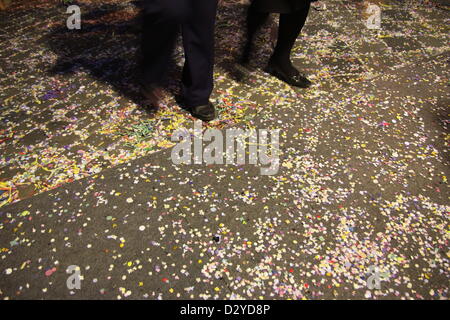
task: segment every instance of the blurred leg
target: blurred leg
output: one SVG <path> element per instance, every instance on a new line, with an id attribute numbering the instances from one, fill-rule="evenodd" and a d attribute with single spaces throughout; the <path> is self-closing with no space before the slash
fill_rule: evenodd
<path id="1" fill-rule="evenodd" d="M 143 75 L 143 82 L 146 84 L 160 84 L 166 74 L 178 32 L 182 23 L 186 21 L 190 13 L 190 0 L 146 0 L 144 4 L 144 11 L 143 32 L 141 45 L 143 57 L 142 69 Z"/>
<path id="2" fill-rule="evenodd" d="M 248 10 L 247 17 L 247 37 L 246 42 L 243 53 L 242 60 L 243 63 L 249 63 L 250 54 L 253 48 L 253 43 L 256 33 L 267 20 L 269 13 L 265 12 L 258 11 L 255 6 L 257 0 L 253 1 Z"/>

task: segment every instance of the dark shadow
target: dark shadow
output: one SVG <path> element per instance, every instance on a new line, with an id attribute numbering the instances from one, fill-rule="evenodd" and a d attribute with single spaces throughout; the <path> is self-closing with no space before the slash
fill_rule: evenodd
<path id="1" fill-rule="evenodd" d="M 52 74 L 59 74 L 70 76 L 83 71 L 96 80 L 108 84 L 119 94 L 129 99 L 149 113 L 155 112 L 147 104 L 139 89 L 140 63 L 140 51 L 141 15 L 136 13 L 141 7 L 141 3 L 137 1 L 132 3 L 118 4 L 97 4 L 89 5 L 83 4 L 79 5 L 82 11 L 81 20 L 81 30 L 69 30 L 65 23 L 51 30 L 47 37 L 48 46 L 58 57 L 56 64 L 48 71 Z M 72 4 L 77 4 L 75 0 Z"/>

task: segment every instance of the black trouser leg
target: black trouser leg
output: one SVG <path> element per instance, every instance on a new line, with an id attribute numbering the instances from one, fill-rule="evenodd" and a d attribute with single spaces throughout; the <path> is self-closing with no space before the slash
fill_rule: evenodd
<path id="1" fill-rule="evenodd" d="M 291 62 L 290 57 L 292 49 L 304 25 L 308 15 L 311 2 L 307 1 L 304 8 L 293 13 L 287 14 L 280 14 L 280 20 L 279 27 L 277 44 L 270 62 L 276 64 L 283 69 L 283 71 L 291 75 L 295 70 Z"/>
<path id="2" fill-rule="evenodd" d="M 247 22 L 247 37 L 246 42 L 243 53 L 242 60 L 246 64 L 249 60 L 250 54 L 253 48 L 253 43 L 256 33 L 267 20 L 269 13 L 265 12 L 261 12 L 256 9 L 255 6 L 256 1 L 253 1 L 248 10 L 247 19 L 246 24 Z"/>
<path id="3" fill-rule="evenodd" d="M 145 0 L 144 9 L 143 33 L 141 43 L 143 57 L 142 66 L 142 81 L 148 84 L 160 84 L 165 76 L 168 69 L 174 46 L 181 24 L 185 22 L 189 16 L 191 11 L 190 0 Z"/>
<path id="4" fill-rule="evenodd" d="M 183 42 L 186 60 L 183 70 L 182 90 L 186 106 L 190 107 L 208 104 L 213 87 L 214 46 L 214 30 L 217 6 L 217 0 L 191 0 L 190 3 L 192 7 L 192 13 L 187 22 L 182 25 Z"/>

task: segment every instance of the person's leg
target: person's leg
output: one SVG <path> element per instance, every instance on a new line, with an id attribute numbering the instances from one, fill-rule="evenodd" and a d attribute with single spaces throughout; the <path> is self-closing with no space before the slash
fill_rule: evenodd
<path id="1" fill-rule="evenodd" d="M 248 9 L 247 17 L 246 22 L 247 31 L 246 36 L 246 41 L 241 59 L 242 63 L 247 64 L 249 61 L 251 52 L 253 48 L 253 43 L 256 33 L 267 20 L 269 13 L 267 12 L 262 12 L 257 10 L 256 6 L 257 0 L 254 0 Z"/>
<path id="2" fill-rule="evenodd" d="M 214 46 L 214 32 L 217 4 L 217 0 L 189 0 L 192 11 L 188 21 L 182 25 L 183 42 L 185 53 L 185 64 L 183 70 L 182 92 L 185 104 L 189 107 L 195 107 L 205 105 L 209 105 L 209 100 L 213 87 Z"/>
<path id="3" fill-rule="evenodd" d="M 295 76 L 298 72 L 292 64 L 290 58 L 292 49 L 305 23 L 309 11 L 310 5 L 309 1 L 307 1 L 304 8 L 293 13 L 287 14 L 280 14 L 280 18 L 278 36 L 277 44 L 269 63 L 271 65 L 275 65 L 283 71 L 283 72 L 290 77 Z"/>
<path id="4" fill-rule="evenodd" d="M 142 65 L 142 81 L 144 85 L 160 85 L 166 74 L 174 46 L 181 24 L 185 22 L 189 15 L 190 6 L 188 5 L 190 0 L 145 0 L 144 4 L 143 33 L 141 42 L 141 46 L 143 58 Z"/>

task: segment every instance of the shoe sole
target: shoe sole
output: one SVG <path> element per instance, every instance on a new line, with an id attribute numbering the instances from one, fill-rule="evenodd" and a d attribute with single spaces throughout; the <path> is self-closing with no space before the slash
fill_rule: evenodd
<path id="1" fill-rule="evenodd" d="M 188 110 L 192 116 L 200 120 L 207 122 L 211 121 L 217 118 L 217 111 L 214 107 L 214 112 L 210 113 L 212 114 L 204 115 L 195 113 L 193 109 L 191 108 L 188 109 Z"/>
<path id="2" fill-rule="evenodd" d="M 196 114 L 191 111 L 191 115 L 196 118 L 205 122 L 208 122 L 213 120 L 217 118 L 216 111 L 212 116 L 206 117 Z"/>

